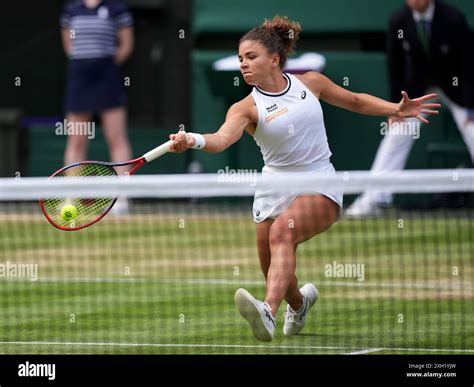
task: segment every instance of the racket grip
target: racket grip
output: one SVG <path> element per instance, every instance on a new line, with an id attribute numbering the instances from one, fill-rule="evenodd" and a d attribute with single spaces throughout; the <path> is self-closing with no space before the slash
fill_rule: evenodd
<path id="1" fill-rule="evenodd" d="M 173 143 L 172 139 L 170 140 L 165 143 L 157 147 L 143 155 L 143 156 L 147 162 L 148 162 L 152 161 L 161 156 L 167 153 L 168 153 L 168 149 Z"/>

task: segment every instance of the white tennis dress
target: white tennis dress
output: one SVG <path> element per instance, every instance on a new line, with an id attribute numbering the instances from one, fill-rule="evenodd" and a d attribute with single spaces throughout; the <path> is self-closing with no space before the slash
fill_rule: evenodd
<path id="1" fill-rule="evenodd" d="M 335 170 L 330 161 L 331 152 L 328 144 L 322 109 L 319 101 L 311 91 L 294 75 L 283 73 L 287 81 L 287 86 L 283 91 L 276 93 L 270 93 L 254 87 L 251 94 L 255 102 L 258 112 L 258 122 L 253 136 L 262 153 L 265 165 L 262 170 L 263 177 L 288 173 L 313 173 L 323 177 L 335 174 Z M 291 205 L 298 195 L 289 193 L 257 190 L 254 200 L 253 211 L 254 220 L 258 223 L 262 222 L 268 218 L 275 218 Z M 321 194 L 328 197 L 342 207 L 343 195 L 338 192 L 328 192 L 320 190 L 315 190 L 314 194 Z"/>

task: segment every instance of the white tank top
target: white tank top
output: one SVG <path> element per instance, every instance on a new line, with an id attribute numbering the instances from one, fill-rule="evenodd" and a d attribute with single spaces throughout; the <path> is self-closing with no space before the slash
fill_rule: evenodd
<path id="1" fill-rule="evenodd" d="M 256 104 L 258 112 L 258 122 L 253 136 L 262 153 L 265 165 L 278 167 L 308 165 L 320 160 L 328 160 L 332 154 L 328 144 L 322 109 L 319 101 L 315 96 L 299 79 L 292 75 L 284 73 L 288 85 L 282 92 L 272 93 L 264 91 L 255 86 L 251 94 Z"/>

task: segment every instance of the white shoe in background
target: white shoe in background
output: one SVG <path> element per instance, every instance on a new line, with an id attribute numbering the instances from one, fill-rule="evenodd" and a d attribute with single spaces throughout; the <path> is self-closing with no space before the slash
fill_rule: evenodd
<path id="1" fill-rule="evenodd" d="M 354 218 L 375 217 L 381 215 L 381 210 L 377 204 L 373 202 L 366 196 L 362 195 L 356 199 L 352 205 L 344 212 L 344 216 L 348 218 Z"/>

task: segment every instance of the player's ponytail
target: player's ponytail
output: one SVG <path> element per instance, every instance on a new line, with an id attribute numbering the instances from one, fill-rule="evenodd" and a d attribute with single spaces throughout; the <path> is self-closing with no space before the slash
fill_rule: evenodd
<path id="1" fill-rule="evenodd" d="M 251 30 L 244 35 L 240 40 L 239 44 L 247 40 L 254 40 L 259 42 L 267 49 L 269 53 L 277 53 L 280 58 L 280 68 L 283 69 L 289 56 L 294 50 L 302 29 L 300 23 L 289 20 L 286 16 L 281 17 L 277 15 L 271 20 L 266 19 L 262 25 Z"/>

